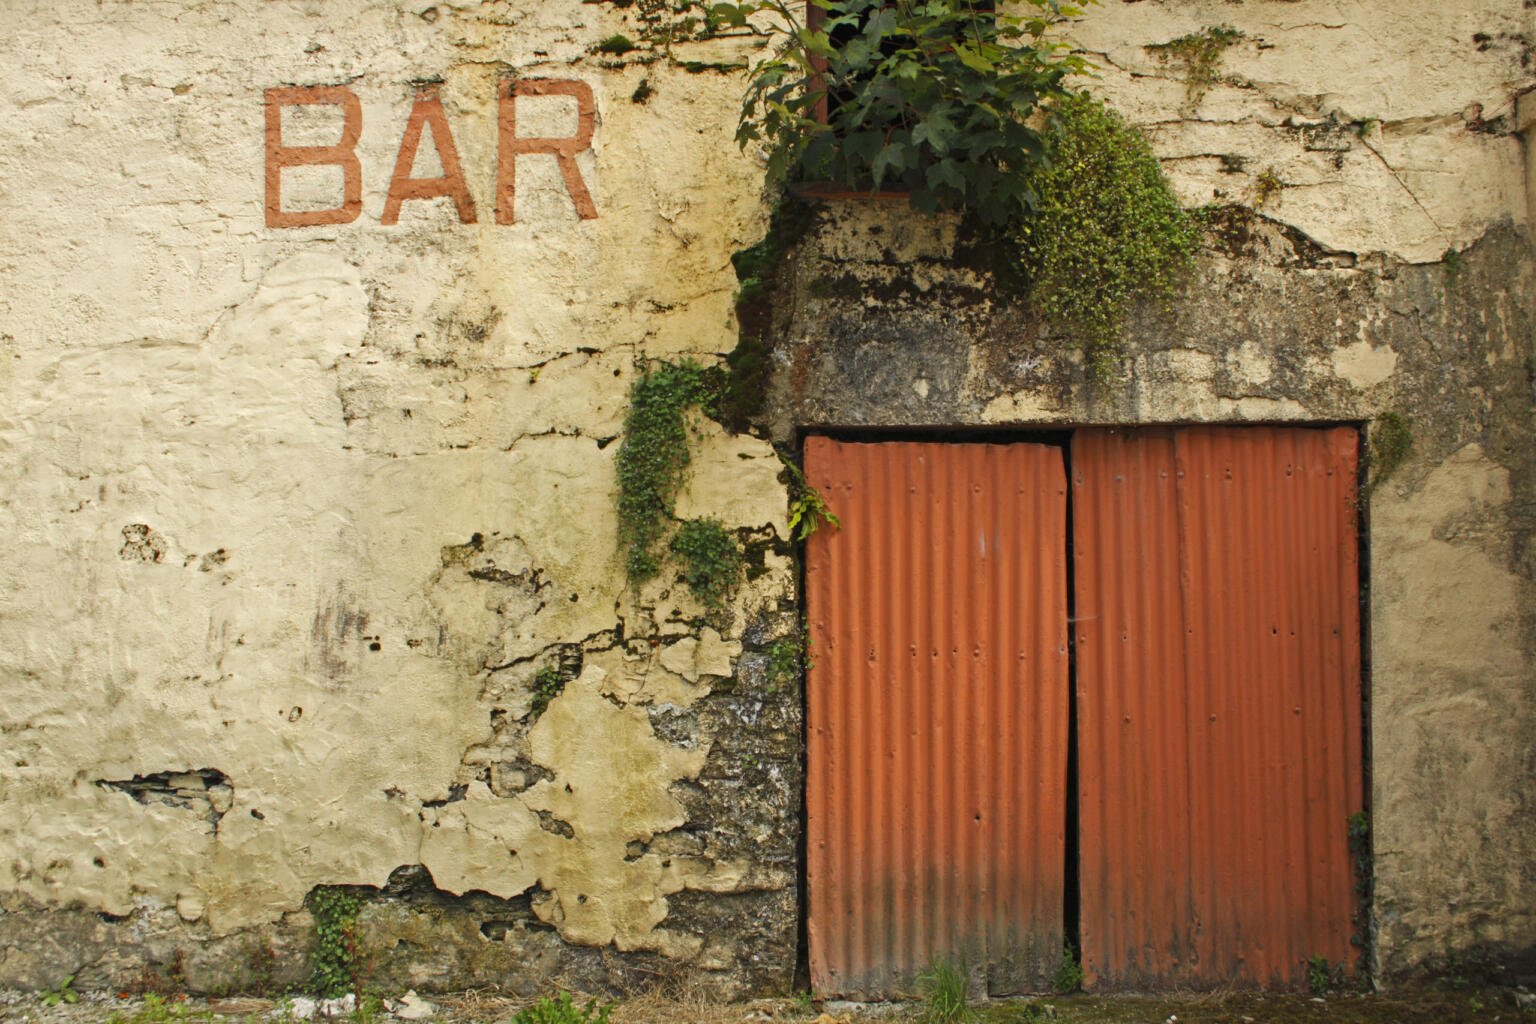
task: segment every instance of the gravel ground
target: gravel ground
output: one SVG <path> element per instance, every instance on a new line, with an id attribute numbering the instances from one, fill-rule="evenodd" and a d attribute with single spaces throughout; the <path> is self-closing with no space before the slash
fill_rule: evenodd
<path id="1" fill-rule="evenodd" d="M 1228 993 L 1148 997 L 1128 996 L 1107 997 L 1079 996 L 994 1001 L 973 1009 L 972 1024 L 1460 1024 L 1464 1022 L 1536 1024 L 1536 997 L 1523 990 L 1484 988 L 1454 990 L 1426 988 L 1380 995 L 1333 995 L 1325 998 L 1291 995 Z M 122 997 L 108 993 L 78 993 L 75 1002 L 51 1005 L 39 994 L 0 989 L 0 1024 L 294 1024 L 310 1006 L 299 1000 L 242 997 L 215 999 Z M 921 1004 L 857 1004 L 814 1001 L 804 997 L 729 1003 L 647 996 L 617 1002 L 611 1011 L 614 1024 L 921 1024 Z M 386 999 L 382 1008 L 342 1009 L 330 1016 L 317 1011 L 312 1018 L 320 1024 L 415 1024 L 424 1021 L 446 1024 L 505 1024 L 530 1002 L 481 991 Z"/>

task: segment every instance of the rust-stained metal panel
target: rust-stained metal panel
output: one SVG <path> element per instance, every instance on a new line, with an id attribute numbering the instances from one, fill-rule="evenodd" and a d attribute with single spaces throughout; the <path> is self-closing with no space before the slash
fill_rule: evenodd
<path id="1" fill-rule="evenodd" d="M 1042 989 L 1061 951 L 1068 702 L 1065 545 L 1066 481 L 1061 449 L 1025 444 L 844 443 L 812 436 L 805 444 L 806 475 L 843 521 L 841 531 L 820 530 L 808 541 L 806 578 L 809 627 L 807 829 L 808 924 L 812 986 L 818 993 L 871 996 L 911 991 L 914 977 L 937 955 L 985 966 L 989 988 L 997 993 Z"/>
<path id="2" fill-rule="evenodd" d="M 1180 569 L 1173 437 L 1169 431 L 1142 430 L 1127 434 L 1080 431 L 1073 438 L 1073 543 L 1077 674 L 1080 925 L 1086 982 L 1091 986 L 1108 979 L 1131 986 L 1156 984 L 1166 965 L 1187 962 L 1190 944 L 1186 921 L 1189 899 L 1186 798 L 1188 749 L 1181 692 L 1186 668 L 1178 607 Z"/>
<path id="3" fill-rule="evenodd" d="M 1356 878 L 1347 838 L 1347 819 L 1363 807 L 1355 430 L 1265 427 L 1158 431 L 1080 431 L 1072 445 L 1082 889 L 1081 932 L 1087 984 L 1099 989 L 1246 984 L 1283 987 L 1302 984 L 1309 956 L 1352 964 Z"/>

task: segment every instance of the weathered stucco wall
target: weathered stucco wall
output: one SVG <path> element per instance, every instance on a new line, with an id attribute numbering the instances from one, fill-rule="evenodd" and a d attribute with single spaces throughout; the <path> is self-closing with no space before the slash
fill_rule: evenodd
<path id="1" fill-rule="evenodd" d="M 12 538 L 0 617 L 5 762 L 0 770 L 0 983 L 46 984 L 80 968 L 82 985 L 135 977 L 137 941 L 164 965 L 182 947 L 193 983 L 219 986 L 270 924 L 302 944 L 304 896 L 318 884 L 384 885 L 397 869 L 423 867 L 433 882 L 363 915 L 380 955 L 381 980 L 482 985 L 600 969 L 571 950 L 638 951 L 714 968 L 733 985 L 788 985 L 795 925 L 793 829 L 764 833 L 752 813 L 796 820 L 798 755 L 758 748 L 798 729 L 789 691 L 717 693 L 758 649 L 779 636 L 791 564 L 773 553 L 720 633 L 701 630 L 686 590 L 628 594 L 615 541 L 613 461 L 630 379 L 643 359 L 720 349 L 736 284 L 726 255 L 758 232 L 760 177 L 723 136 L 740 84 L 725 75 L 593 58 L 590 47 L 627 26 L 606 6 L 571 3 L 8 5 L 4 234 L 0 516 Z M 288 84 L 346 84 L 361 100 L 362 216 L 350 224 L 281 230 L 264 225 L 263 90 Z M 516 224 L 494 222 L 498 78 L 515 75 L 586 82 L 599 110 L 591 151 L 576 158 L 599 216 L 580 221 L 552 157 L 519 159 Z M 477 217 L 468 225 L 445 199 L 404 202 L 397 226 L 380 223 L 407 116 L 421 81 L 437 80 Z M 781 536 L 785 504 L 772 449 L 701 425 L 696 488 L 728 470 L 706 501 L 729 525 Z M 284 175 L 284 208 L 331 208 L 342 198 L 338 168 L 299 168 Z M 282 143 L 332 145 L 341 134 L 341 107 L 289 108 Z M 522 99 L 520 134 L 574 135 L 574 101 Z M 540 718 L 530 714 L 533 675 L 552 665 L 569 681 Z M 718 912 L 691 893 L 709 892 L 772 934 L 717 927 Z M 42 908 L 79 911 L 58 938 L 38 942 Z M 476 958 L 461 965 L 435 949 L 455 927 Z M 755 725 L 732 749 L 711 736 L 745 717 Z M 413 173 L 441 175 L 429 133 Z M 441 913 L 459 893 L 480 893 L 459 919 Z"/>
<path id="2" fill-rule="evenodd" d="M 668 580 L 631 595 L 616 551 L 613 465 L 629 384 L 646 359 L 720 354 L 734 346 L 732 253 L 763 234 L 761 171 L 732 144 L 742 40 L 675 44 L 672 60 L 594 55 L 597 41 L 635 28 L 636 9 L 572 2 L 121 3 L 9 4 L 0 177 L 0 519 L 11 539 L 0 590 L 0 984 L 120 984 L 179 963 L 193 985 L 215 989 L 297 978 L 309 932 L 303 899 L 317 885 L 379 886 L 360 923 L 377 983 L 535 987 L 554 974 L 597 986 L 699 975 L 729 993 L 789 987 L 795 972 L 801 745 L 798 688 L 775 677 L 767 650 L 797 630 L 780 465 L 770 445 L 809 425 L 982 425 L 1413 418 L 1414 454 L 1370 499 L 1372 770 L 1379 964 L 1389 974 L 1473 953 L 1514 961 L 1536 949 L 1536 618 L 1533 279 L 1516 96 L 1531 85 L 1532 13 L 1515 0 L 1476 3 L 1106 2 L 1076 32 L 1103 71 L 1093 87 L 1148 130 L 1183 198 L 1227 207 L 1184 298 L 1138 316 L 1114 380 L 1092 385 L 1071 350 L 995 292 L 960 227 L 888 207 L 829 207 L 783 270 L 771 399 L 755 437 L 700 421 L 683 516 L 714 514 L 755 542 L 763 564 L 719 623 Z M 265 224 L 263 90 L 286 85 L 346 85 L 360 100 L 361 217 L 342 225 L 275 229 Z M 598 217 L 581 220 L 552 157 L 518 159 L 516 223 L 497 223 L 498 80 L 513 76 L 583 81 L 596 99 L 592 147 L 574 158 Z M 404 201 L 397 224 L 383 224 L 390 178 L 419 86 L 436 83 L 476 215 L 469 224 L 450 200 Z M 1244 32 L 1201 100 L 1147 46 L 1221 23 Z M 341 202 L 337 168 L 285 171 L 285 209 Z M 284 116 L 284 144 L 330 145 L 341 133 L 341 107 L 313 107 Z M 574 100 L 521 98 L 520 133 L 574 134 Z M 565 690 L 537 714 L 533 677 L 553 666 Z M 428 131 L 413 176 L 442 174 L 436 160 Z"/>

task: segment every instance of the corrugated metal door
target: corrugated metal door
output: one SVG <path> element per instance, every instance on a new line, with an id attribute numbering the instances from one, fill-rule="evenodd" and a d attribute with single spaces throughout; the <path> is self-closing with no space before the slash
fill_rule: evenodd
<path id="1" fill-rule="evenodd" d="M 1068 698 L 1065 468 L 1061 449 L 1029 444 L 842 443 L 812 436 L 805 445 L 805 473 L 842 519 L 842 530 L 820 530 L 809 540 L 806 558 L 809 629 L 807 829 L 808 924 L 812 985 L 819 993 L 871 996 L 911 990 L 914 977 L 935 955 L 985 966 L 989 988 L 996 993 L 1045 988 L 1063 941 L 1063 875 Z"/>
<path id="2" fill-rule="evenodd" d="M 1088 984 L 1099 989 L 1250 984 L 1289 986 L 1303 982 L 1307 957 L 1354 962 L 1355 879 L 1346 821 L 1363 806 L 1356 488 L 1357 434 L 1352 428 L 1190 429 L 1167 431 L 1079 431 L 1072 442 L 1081 864 L 1081 937 Z"/>

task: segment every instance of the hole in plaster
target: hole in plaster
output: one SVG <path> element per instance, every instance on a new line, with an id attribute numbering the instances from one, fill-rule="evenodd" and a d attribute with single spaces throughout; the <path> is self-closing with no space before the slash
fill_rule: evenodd
<path id="1" fill-rule="evenodd" d="M 440 808 L 452 803 L 459 802 L 465 799 L 468 787 L 466 784 L 455 784 L 450 786 L 449 793 L 446 798 L 437 800 L 423 801 L 422 808 Z"/>

